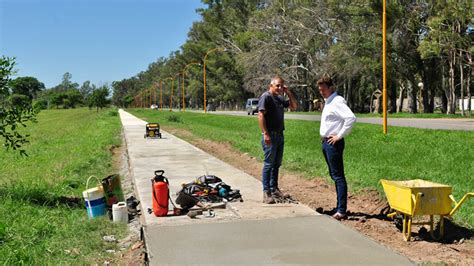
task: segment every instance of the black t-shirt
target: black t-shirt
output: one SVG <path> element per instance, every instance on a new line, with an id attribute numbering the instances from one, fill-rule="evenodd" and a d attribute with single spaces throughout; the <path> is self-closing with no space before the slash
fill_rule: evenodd
<path id="1" fill-rule="evenodd" d="M 284 108 L 289 107 L 289 101 L 287 100 L 285 101 L 283 97 L 279 95 L 273 96 L 268 90 L 261 95 L 259 99 L 258 110 L 261 111 L 266 111 L 265 116 L 264 114 L 267 130 L 270 131 L 283 132 L 284 128 Z"/>

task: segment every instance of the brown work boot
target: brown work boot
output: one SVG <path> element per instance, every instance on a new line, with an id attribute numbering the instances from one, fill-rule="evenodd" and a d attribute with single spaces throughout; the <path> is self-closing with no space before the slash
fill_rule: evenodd
<path id="1" fill-rule="evenodd" d="M 275 202 L 275 201 L 270 192 L 264 191 L 263 196 L 263 203 L 268 204 L 274 204 Z"/>
<path id="2" fill-rule="evenodd" d="M 281 192 L 277 187 L 271 194 L 274 197 L 279 198 L 283 198 L 288 197 L 288 194 L 285 194 Z"/>

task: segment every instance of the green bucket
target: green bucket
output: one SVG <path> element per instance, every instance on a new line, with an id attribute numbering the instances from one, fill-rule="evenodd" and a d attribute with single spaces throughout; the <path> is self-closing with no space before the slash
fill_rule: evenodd
<path id="1" fill-rule="evenodd" d="M 118 174 L 114 174 L 102 179 L 101 183 L 103 187 L 106 201 L 106 205 L 109 209 L 112 208 L 112 205 L 122 201 L 124 201 L 124 197 L 122 189 L 121 184 L 120 176 Z"/>

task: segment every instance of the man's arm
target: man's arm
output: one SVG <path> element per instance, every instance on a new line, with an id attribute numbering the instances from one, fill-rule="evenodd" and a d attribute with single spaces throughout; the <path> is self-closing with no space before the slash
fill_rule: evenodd
<path id="1" fill-rule="evenodd" d="M 297 109 L 298 105 L 293 93 L 285 86 L 284 88 L 284 92 L 288 95 L 289 99 L 289 109 L 293 111 L 295 111 Z"/>
<path id="2" fill-rule="evenodd" d="M 271 143 L 271 141 L 269 133 L 267 129 L 266 124 L 265 116 L 264 116 L 266 111 L 264 110 L 260 110 L 258 114 L 258 120 L 259 126 L 261 130 L 264 137 L 264 140 L 265 144 L 270 145 Z"/>

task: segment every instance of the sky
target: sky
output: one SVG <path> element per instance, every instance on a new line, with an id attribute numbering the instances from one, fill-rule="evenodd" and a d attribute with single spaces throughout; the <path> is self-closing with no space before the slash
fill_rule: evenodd
<path id="1" fill-rule="evenodd" d="M 17 74 L 14 78 L 21 76 L 32 76 L 44 83 L 46 88 L 50 88 L 61 83 L 63 74 L 67 72 L 72 74 L 72 81 L 81 84 L 87 79 L 97 86 L 131 77 L 147 69 L 149 64 L 161 57 L 168 57 L 171 52 L 178 50 L 186 42 L 188 32 L 194 22 L 202 19 L 195 9 L 206 7 L 198 0 L 0 0 L 0 47 L 1 55 L 15 57 Z"/>

